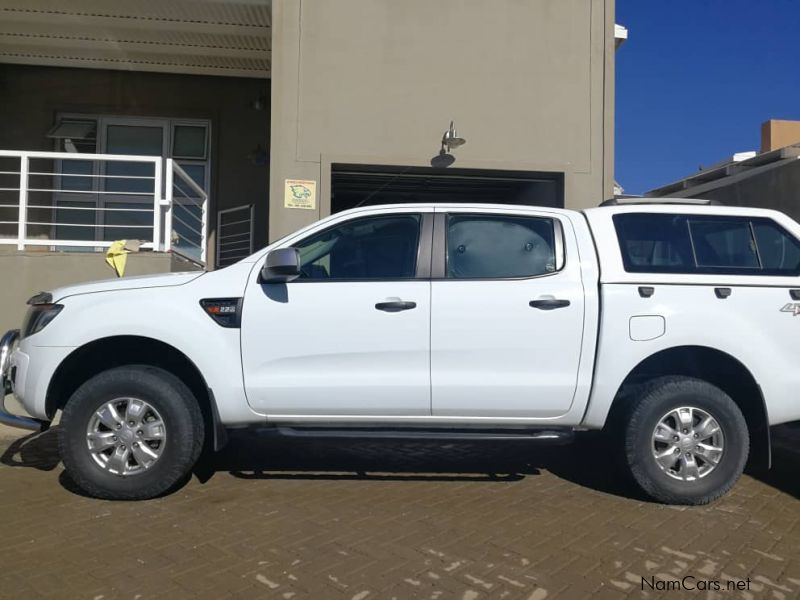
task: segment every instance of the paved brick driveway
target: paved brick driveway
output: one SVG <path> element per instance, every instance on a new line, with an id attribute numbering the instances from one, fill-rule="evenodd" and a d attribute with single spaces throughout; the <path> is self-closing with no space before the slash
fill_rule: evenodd
<path id="1" fill-rule="evenodd" d="M 775 470 L 760 479 L 746 476 L 728 497 L 705 508 L 675 508 L 648 503 L 615 482 L 602 443 L 590 438 L 571 448 L 540 448 L 519 442 L 503 445 L 484 443 L 316 442 L 276 439 L 250 433 L 238 435 L 207 471 L 172 496 L 148 502 L 116 503 L 91 500 L 75 494 L 58 461 L 54 431 L 30 437 L 0 426 L 0 541 L 3 551 L 0 581 L 0 598 L 85 598 L 89 600 L 164 598 L 240 598 L 325 599 L 418 598 L 480 600 L 486 598 L 611 598 L 666 597 L 790 599 L 800 597 L 800 455 L 778 451 Z M 642 577 L 668 583 L 688 575 L 687 584 L 719 580 L 721 592 L 642 591 Z M 726 591 L 727 581 L 744 584 L 749 577 L 749 591 Z"/>

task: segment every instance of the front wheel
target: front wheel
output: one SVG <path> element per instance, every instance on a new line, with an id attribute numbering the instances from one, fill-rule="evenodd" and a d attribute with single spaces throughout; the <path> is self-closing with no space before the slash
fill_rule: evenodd
<path id="1" fill-rule="evenodd" d="M 630 472 L 637 484 L 651 497 L 664 503 L 696 505 L 706 504 L 728 492 L 740 477 L 749 454 L 749 436 L 746 422 L 739 408 L 726 393 L 706 381 L 685 377 L 668 377 L 653 381 L 646 389 L 631 413 L 625 429 L 625 454 Z"/>
<path id="2" fill-rule="evenodd" d="M 204 436 L 203 418 L 196 400 L 186 386 L 172 374 L 154 367 L 137 365 L 113 368 L 96 375 L 79 387 L 66 404 L 61 417 L 59 447 L 67 473 L 82 491 L 97 498 L 124 500 L 148 499 L 169 491 L 189 474 L 202 449 Z"/>

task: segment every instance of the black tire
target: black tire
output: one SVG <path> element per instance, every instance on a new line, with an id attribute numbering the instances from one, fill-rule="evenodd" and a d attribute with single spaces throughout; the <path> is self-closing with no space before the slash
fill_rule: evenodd
<path id="1" fill-rule="evenodd" d="M 734 485 L 742 473 L 749 454 L 749 435 L 746 422 L 738 406 L 724 391 L 706 381 L 687 377 L 664 377 L 653 381 L 642 389 L 630 413 L 624 428 L 624 446 L 627 465 L 634 480 L 645 493 L 657 501 L 669 504 L 698 505 L 706 504 L 726 494 Z M 689 480 L 677 479 L 660 467 L 653 454 L 655 429 L 664 415 L 680 407 L 691 407 L 698 408 L 714 418 L 720 427 L 724 441 L 724 452 L 715 467 L 703 476 Z M 681 453 L 676 448 L 685 442 L 682 437 L 672 450 Z"/>
<path id="2" fill-rule="evenodd" d="M 203 447 L 204 427 L 202 413 L 195 398 L 183 382 L 173 375 L 161 369 L 149 366 L 133 365 L 110 369 L 93 377 L 80 386 L 64 406 L 60 422 L 59 449 L 68 475 L 83 492 L 93 497 L 114 500 L 139 500 L 153 498 L 169 492 L 188 477 Z M 94 459 L 87 442 L 87 428 L 98 409 L 111 400 L 128 397 L 140 399 L 148 403 L 159 413 L 167 433 L 162 453 L 150 468 L 130 476 L 120 476 L 101 467 Z"/>

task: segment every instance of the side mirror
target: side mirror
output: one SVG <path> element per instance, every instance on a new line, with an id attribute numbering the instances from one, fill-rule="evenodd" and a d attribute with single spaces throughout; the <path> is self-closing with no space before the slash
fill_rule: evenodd
<path id="1" fill-rule="evenodd" d="M 274 250 L 268 253 L 261 271 L 261 283 L 285 283 L 293 280 L 300 276 L 300 262 L 299 251 L 294 248 L 283 248 Z"/>

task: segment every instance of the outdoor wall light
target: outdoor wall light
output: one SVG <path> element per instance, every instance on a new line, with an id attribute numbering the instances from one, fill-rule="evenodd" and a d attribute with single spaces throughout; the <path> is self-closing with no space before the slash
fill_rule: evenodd
<path id="1" fill-rule="evenodd" d="M 465 138 L 459 137 L 455 129 L 454 123 L 452 120 L 448 130 L 446 130 L 442 138 L 442 150 L 448 152 L 457 147 L 464 145 L 466 142 Z"/>
<path id="2" fill-rule="evenodd" d="M 444 133 L 441 142 L 441 146 L 438 154 L 431 159 L 430 164 L 435 168 L 446 168 L 452 165 L 455 161 L 455 157 L 450 153 L 452 149 L 462 146 L 466 143 L 466 139 L 457 135 L 454 123 L 451 119 L 449 127 Z"/>

